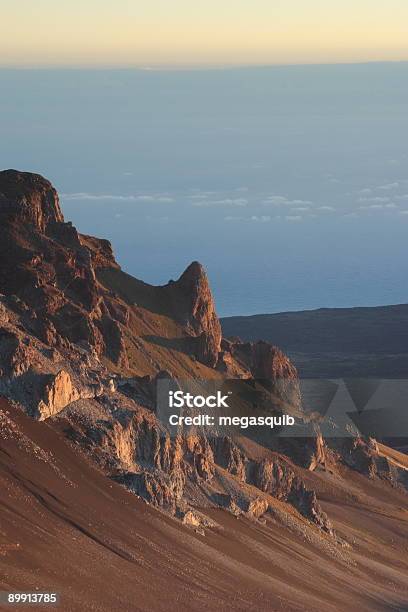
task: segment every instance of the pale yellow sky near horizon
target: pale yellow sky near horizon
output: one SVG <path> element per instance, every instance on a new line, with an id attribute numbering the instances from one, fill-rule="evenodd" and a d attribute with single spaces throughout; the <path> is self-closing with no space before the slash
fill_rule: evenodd
<path id="1" fill-rule="evenodd" d="M 124 65 L 147 66 L 190 66 L 313 63 L 408 60 L 408 0 L 206 0 L 202 2 L 190 0 L 72 0 L 64 2 L 53 0 L 0 0 L 0 65 L 7 66 L 87 65 L 104 66 Z"/>

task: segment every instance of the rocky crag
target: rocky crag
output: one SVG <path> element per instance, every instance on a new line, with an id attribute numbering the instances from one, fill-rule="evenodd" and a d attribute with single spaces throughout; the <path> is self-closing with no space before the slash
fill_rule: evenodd
<path id="1" fill-rule="evenodd" d="M 205 513 L 215 507 L 256 520 L 283 507 L 305 533 L 317 532 L 326 539 L 337 541 L 331 522 L 321 503 L 310 474 L 324 472 L 341 479 L 344 470 L 351 470 L 394 487 L 406 487 L 406 469 L 371 440 L 365 440 L 356 434 L 344 440 L 325 440 L 321 434 L 319 416 L 303 413 L 296 369 L 279 349 L 266 342 L 247 343 L 223 338 L 206 273 L 201 265 L 194 261 L 178 279 L 160 287 L 150 286 L 124 273 L 116 263 L 110 242 L 81 234 L 63 217 L 56 190 L 41 176 L 10 170 L 0 173 L 0 394 L 13 401 L 16 408 L 60 431 L 107 475 L 147 502 L 165 510 L 197 530 L 211 529 L 215 522 Z M 260 386 L 274 398 L 276 413 L 291 412 L 305 435 L 292 440 L 271 439 L 268 444 L 246 437 L 213 437 L 202 431 L 182 432 L 171 438 L 155 413 L 156 387 L 159 378 L 223 381 L 232 378 Z"/>

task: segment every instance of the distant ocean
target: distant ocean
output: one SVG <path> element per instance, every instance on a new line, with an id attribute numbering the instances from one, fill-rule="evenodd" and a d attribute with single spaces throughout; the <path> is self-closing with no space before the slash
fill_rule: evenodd
<path id="1" fill-rule="evenodd" d="M 408 302 L 408 63 L 260 68 L 190 71 L 120 70 L 0 70 L 0 167 L 36 171 L 51 179 L 61 194 L 65 217 L 73 221 L 80 231 L 111 239 L 118 259 L 125 270 L 148 282 L 160 284 L 178 276 L 191 260 L 198 259 L 207 267 L 220 315 L 263 313 L 328 306 L 337 307 Z"/>

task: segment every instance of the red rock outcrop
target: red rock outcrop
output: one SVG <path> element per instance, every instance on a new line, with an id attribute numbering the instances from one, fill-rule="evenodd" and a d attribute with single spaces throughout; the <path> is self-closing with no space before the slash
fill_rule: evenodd
<path id="1" fill-rule="evenodd" d="M 295 473 L 285 460 L 278 458 L 274 460 L 265 460 L 256 465 L 253 474 L 254 482 L 259 489 L 270 494 L 278 499 L 290 502 L 300 513 L 329 533 L 333 533 L 333 528 L 327 516 L 321 508 L 317 500 L 316 493 L 312 490 L 307 489 L 304 483 Z"/>
<path id="2" fill-rule="evenodd" d="M 2 222 L 25 223 L 32 225 L 40 232 L 45 233 L 53 224 L 63 222 L 63 216 L 59 204 L 58 194 L 49 181 L 36 174 L 21 172 L 14 170 L 7 170 L 0 173 L 0 218 Z"/>
<path id="3" fill-rule="evenodd" d="M 45 385 L 42 397 L 38 404 L 38 415 L 40 420 L 44 420 L 49 417 L 60 412 L 64 408 L 71 403 L 77 400 L 80 396 L 79 392 L 75 389 L 70 376 L 66 371 L 62 370 L 55 375 L 50 375 L 48 381 Z"/>
<path id="4" fill-rule="evenodd" d="M 18 335 L 4 328 L 0 324 L 0 376 L 6 376 L 8 377 L 19 376 L 25 373 L 30 367 L 30 347 L 20 342 Z"/>
<path id="5" fill-rule="evenodd" d="M 211 440 L 211 443 L 216 463 L 227 470 L 232 474 L 237 476 L 241 481 L 245 482 L 247 477 L 247 472 L 248 460 L 244 453 L 241 451 L 231 438 L 226 436 L 222 437 L 216 437 Z"/>
<path id="6" fill-rule="evenodd" d="M 183 493 L 184 481 L 172 475 L 169 476 L 160 471 L 152 472 L 145 470 L 141 472 L 126 472 L 115 478 L 128 489 L 152 505 L 164 508 L 172 513 L 175 513 L 177 506 L 181 499 Z"/>
<path id="7" fill-rule="evenodd" d="M 0 292 L 15 299 L 15 310 L 30 312 L 32 328 L 37 337 L 50 345 L 60 346 L 69 343 L 86 343 L 95 348 L 100 355 L 105 355 L 121 367 L 126 367 L 126 354 L 122 326 L 127 322 L 125 309 L 105 302 L 106 293 L 96 281 L 95 266 L 117 267 L 109 242 L 87 237 L 82 237 L 72 225 L 65 222 L 59 204 L 58 194 L 47 180 L 38 175 L 10 170 L 0 173 L 0 217 L 2 236 L 0 247 Z"/>
<path id="8" fill-rule="evenodd" d="M 221 346 L 221 326 L 215 310 L 214 301 L 206 273 L 202 265 L 197 262 L 192 262 L 178 280 L 170 283 L 164 288 L 173 306 L 175 316 L 188 330 L 195 339 L 194 346 L 196 355 L 199 360 L 213 368 L 216 365 Z"/>
<path id="9" fill-rule="evenodd" d="M 255 518 L 259 518 L 268 511 L 269 504 L 267 500 L 260 497 L 253 500 L 248 500 L 245 510 L 246 512 Z"/>

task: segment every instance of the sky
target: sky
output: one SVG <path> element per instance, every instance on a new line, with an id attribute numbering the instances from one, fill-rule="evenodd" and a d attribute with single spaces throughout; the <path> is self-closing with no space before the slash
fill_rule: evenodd
<path id="1" fill-rule="evenodd" d="M 325 63 L 408 60 L 408 0 L 205 0 L 72 0 L 65 2 L 50 0 L 0 0 L 0 66 L 138 66 L 147 68 L 158 66 L 196 66 Z"/>
<path id="2" fill-rule="evenodd" d="M 408 227 L 408 62 L 312 66 L 259 67 L 205 70 L 168 70 L 100 69 L 0 70 L 0 84 L 6 95 L 0 96 L 0 168 L 14 168 L 40 173 L 52 181 L 60 194 L 63 213 L 83 233 L 110 239 L 122 269 L 148 283 L 163 284 L 178 277 L 191 261 L 198 260 L 205 266 L 215 295 L 217 310 L 221 316 L 314 308 L 408 303 L 407 231 Z"/>

